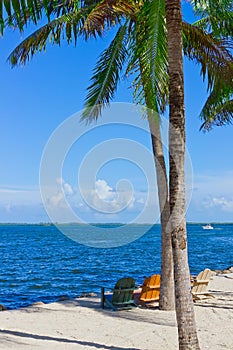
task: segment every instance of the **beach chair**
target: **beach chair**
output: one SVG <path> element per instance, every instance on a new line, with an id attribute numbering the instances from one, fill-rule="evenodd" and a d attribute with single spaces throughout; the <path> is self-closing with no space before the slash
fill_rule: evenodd
<path id="1" fill-rule="evenodd" d="M 130 309 L 137 306 L 134 301 L 134 291 L 136 287 L 134 278 L 130 277 L 126 277 L 128 278 L 123 278 L 119 279 L 115 285 L 111 294 L 105 294 L 105 287 L 101 287 L 101 306 L 104 310 L 106 304 L 107 307 L 108 306 L 114 310 L 117 310 Z"/>
<path id="2" fill-rule="evenodd" d="M 159 301 L 160 291 L 160 276 L 159 274 L 155 274 L 145 279 L 143 284 L 141 292 L 139 298 L 139 300 L 145 302 L 145 303 L 150 302 Z"/>
<path id="3" fill-rule="evenodd" d="M 195 301 L 200 300 L 205 298 L 214 297 L 213 295 L 207 292 L 207 288 L 210 280 L 211 278 L 211 274 L 212 274 L 210 269 L 206 269 L 202 271 L 201 271 L 196 278 L 193 283 L 192 289 L 191 290 L 194 302 Z"/>

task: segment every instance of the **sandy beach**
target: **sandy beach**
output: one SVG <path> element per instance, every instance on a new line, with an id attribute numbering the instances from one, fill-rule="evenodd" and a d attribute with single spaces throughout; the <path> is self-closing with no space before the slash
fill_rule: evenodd
<path id="1" fill-rule="evenodd" d="M 72 299 L 49 304 L 38 303 L 26 308 L 15 310 L 8 310 L 0 312 L 0 349 L 5 350 L 10 349 L 19 350 L 23 349 L 64 350 L 80 349 L 91 350 L 95 349 L 112 350 L 150 350 L 155 348 L 163 350 L 173 350 L 178 349 L 176 320 L 174 312 L 167 312 L 154 309 L 137 308 L 126 311 L 113 311 L 109 309 L 101 310 L 99 296 Z M 200 344 L 202 349 L 212 349 L 217 350 L 226 349 L 233 350 L 233 273 L 215 275 L 210 282 L 209 291 L 216 297 L 195 303 L 195 310 L 197 327 Z"/>

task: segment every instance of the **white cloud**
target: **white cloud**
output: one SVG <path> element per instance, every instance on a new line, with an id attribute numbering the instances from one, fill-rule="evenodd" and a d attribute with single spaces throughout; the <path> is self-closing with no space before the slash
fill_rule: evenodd
<path id="1" fill-rule="evenodd" d="M 65 205 L 65 197 L 63 192 L 61 191 L 62 192 L 58 192 L 49 198 L 47 199 L 47 203 L 49 206 L 56 207 L 64 207 Z"/>
<path id="2" fill-rule="evenodd" d="M 127 209 L 132 208 L 135 200 L 133 192 L 129 190 L 120 189 L 116 190 L 111 187 L 106 181 L 102 179 L 98 179 L 95 183 L 95 189 L 90 189 L 82 190 L 83 198 L 86 203 L 91 209 L 104 214 L 115 214 Z"/>
<path id="3" fill-rule="evenodd" d="M 71 196 L 75 193 L 72 187 L 69 183 L 65 182 L 64 179 L 60 178 L 57 178 L 56 180 L 57 186 L 56 190 L 54 190 L 55 193 L 48 198 L 47 199 L 47 204 L 51 207 L 67 208 L 66 197 L 67 196 Z"/>
<path id="4" fill-rule="evenodd" d="M 116 198 L 116 193 L 114 193 L 112 188 L 109 186 L 105 180 L 97 180 L 95 184 L 96 189 L 95 190 L 96 193 L 99 198 L 107 201 L 111 201 L 115 196 Z"/>
<path id="5" fill-rule="evenodd" d="M 231 212 L 233 213 L 233 198 L 227 198 L 223 196 L 219 197 L 210 196 L 204 200 L 203 203 L 206 208 L 218 208 L 222 210 L 222 211 Z"/>
<path id="6" fill-rule="evenodd" d="M 66 195 L 70 195 L 74 194 L 74 191 L 72 187 L 69 183 L 65 182 L 64 179 L 60 178 L 58 178 L 57 177 L 56 182 L 59 186 L 60 187 L 61 187 Z"/>
<path id="7" fill-rule="evenodd" d="M 71 185 L 67 183 L 64 183 L 63 186 L 64 191 L 66 195 L 73 195 L 74 193 L 74 191 Z"/>
<path id="8" fill-rule="evenodd" d="M 190 205 L 188 209 L 188 217 L 187 215 L 189 221 L 197 221 L 201 222 L 212 221 L 232 221 L 233 205 L 233 171 L 223 171 L 219 170 L 218 173 L 214 173 L 213 175 L 200 174 L 196 174 L 194 177 L 193 191 Z"/>
<path id="9" fill-rule="evenodd" d="M 118 183 L 117 189 L 112 188 L 104 179 L 98 179 L 96 183 L 95 189 L 82 191 L 85 207 L 89 207 L 94 216 L 100 220 L 107 222 L 113 220 L 119 222 L 137 222 L 153 222 L 159 218 L 158 201 L 157 189 L 152 189 L 149 197 L 148 194 L 144 189 L 140 191 L 132 188 L 127 182 L 122 181 Z M 98 212 L 98 217 L 94 214 Z"/>
<path id="10" fill-rule="evenodd" d="M 49 208 L 54 216 L 51 220 L 59 222 L 72 222 L 68 210 L 72 209 L 83 222 L 133 222 L 137 219 L 139 214 L 146 208 L 146 213 L 141 220 L 143 222 L 151 222 L 150 218 L 155 216 L 155 208 L 157 195 L 152 195 L 150 200 L 147 199 L 147 192 L 143 190 L 133 190 L 130 186 L 120 183 L 114 189 L 105 179 L 97 179 L 94 189 L 84 189 L 85 196 L 84 201 L 78 190 L 74 189 L 71 184 L 59 177 L 55 182 L 54 188 L 49 188 L 45 191 L 46 195 L 44 198 L 47 208 Z M 20 222 L 37 222 L 50 220 L 46 215 L 44 206 L 42 202 L 39 189 L 35 190 L 17 189 L 6 189 L 0 189 L 0 221 L 11 222 L 9 221 Z"/>

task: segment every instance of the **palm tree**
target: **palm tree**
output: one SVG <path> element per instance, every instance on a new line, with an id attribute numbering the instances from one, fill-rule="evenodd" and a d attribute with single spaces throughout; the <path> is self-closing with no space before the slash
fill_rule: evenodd
<path id="1" fill-rule="evenodd" d="M 86 102 L 86 108 L 83 117 L 90 121 L 98 118 L 104 105 L 108 104 L 112 98 L 116 89 L 120 71 L 126 58 L 125 46 L 129 41 L 129 61 L 127 73 L 132 69 L 140 72 L 133 82 L 138 100 L 143 101 L 149 109 L 148 116 L 157 175 L 162 231 L 162 248 L 161 285 L 160 308 L 166 310 L 173 309 L 173 270 L 171 240 L 169 223 L 170 213 L 168 190 L 168 185 L 165 162 L 161 139 L 159 117 L 149 111 L 163 112 L 167 99 L 167 54 L 166 40 L 161 40 L 165 35 L 165 8 L 161 2 L 145 2 L 145 6 L 140 7 L 140 12 L 134 20 L 134 24 L 129 23 L 130 30 L 126 30 L 127 22 L 119 31 L 109 47 L 102 54 L 95 68 Z M 223 67 L 223 71 L 231 78 L 233 70 L 228 66 L 232 59 L 228 51 L 224 49 L 223 43 L 214 39 L 211 35 L 207 35 L 203 31 L 184 22 L 183 27 L 184 52 L 187 57 L 201 64 L 204 77 L 208 70 L 209 85 L 220 78 L 219 66 Z M 131 34 L 129 38 L 125 39 L 125 35 Z M 153 60 L 153 65 L 149 63 Z"/>
<path id="2" fill-rule="evenodd" d="M 170 168 L 169 187 L 170 218 L 174 268 L 175 290 L 176 312 L 180 349 L 200 349 L 197 336 L 192 298 L 189 288 L 189 279 L 190 274 L 188 265 L 187 240 L 185 213 L 185 189 L 184 168 L 185 146 L 185 127 L 184 94 L 183 64 L 182 53 L 182 21 L 181 4 L 180 0 L 166 0 L 166 17 L 168 48 L 169 88 L 169 119 L 170 123 L 169 134 L 169 164 Z M 215 101 L 214 97 L 227 91 L 232 94 L 232 89 L 228 83 L 223 87 L 228 79 L 224 79 L 224 73 L 222 77 L 223 84 L 219 78 L 209 82 L 214 85 L 212 93 L 207 102 L 208 106 Z M 213 33 L 224 33 L 216 28 L 216 23 L 212 22 L 215 26 Z M 215 14 L 219 11 L 219 7 L 215 7 Z M 233 62 L 230 62 L 231 67 Z"/>
<path id="3" fill-rule="evenodd" d="M 115 37 L 110 46 L 102 55 L 97 63 L 89 90 L 84 117 L 91 121 L 98 118 L 104 105 L 109 103 L 116 89 L 119 72 L 125 60 L 125 48 L 127 40 L 134 43 L 130 45 L 129 52 L 132 56 L 128 66 L 127 72 L 132 68 L 138 67 L 139 75 L 135 78 L 134 85 L 137 93 L 139 89 L 139 100 L 141 96 L 147 107 L 156 112 L 162 111 L 167 100 L 167 77 L 166 40 L 160 40 L 165 37 L 164 29 L 165 25 L 164 20 L 165 11 L 160 2 L 148 2 L 134 20 L 136 30 L 130 22 L 130 39 L 126 40 L 124 36 L 126 32 L 124 27 L 124 35 L 119 31 L 120 35 Z M 170 213 L 168 190 L 168 185 L 165 162 L 160 134 L 159 119 L 155 114 L 148 111 L 148 118 L 151 135 L 157 175 L 162 231 L 162 247 L 161 286 L 160 308 L 166 310 L 173 309 L 173 296 L 172 275 L 173 271 L 171 242 Z M 232 72 L 232 58 L 228 51 L 224 49 L 223 42 L 218 41 L 198 28 L 193 27 L 184 22 L 182 27 L 184 44 L 183 48 L 186 56 L 202 65 L 203 77 L 208 71 L 209 87 L 220 80 L 225 74 L 230 78 L 227 85 L 230 90 Z M 189 296 L 190 282 L 186 277 L 186 289 L 182 285 L 180 292 L 188 290 Z M 190 276 L 186 260 L 187 276 Z M 123 54 L 118 56 L 118 50 Z M 193 313 L 188 316 L 193 319 Z M 154 61 L 150 64 L 152 56 Z M 156 21 L 153 19 L 156 13 Z M 180 256 L 176 257 L 176 263 Z M 190 304 L 188 310 L 192 310 Z M 141 42 L 146 43 L 141 46 Z"/>
<path id="4" fill-rule="evenodd" d="M 160 309 L 167 310 L 174 310 L 174 293 L 173 270 L 172 251 L 169 227 L 169 215 L 168 184 L 166 171 L 166 167 L 161 136 L 159 112 L 164 110 L 167 100 L 167 49 L 165 40 L 158 41 L 158 37 L 165 38 L 165 8 L 163 2 L 149 2 L 141 6 L 136 17 L 128 21 L 121 26 L 117 34 L 108 48 L 104 51 L 96 65 L 92 79 L 92 83 L 88 90 L 88 94 L 85 105 L 86 108 L 83 114 L 83 118 L 89 122 L 98 118 L 103 107 L 110 102 L 115 92 L 122 68 L 128 57 L 128 66 L 126 70 L 127 75 L 132 71 L 137 72 L 133 84 L 137 101 L 144 102 L 148 108 L 147 111 L 157 177 L 162 235 L 161 283 L 160 302 Z M 155 65 L 147 64 L 154 58 Z M 150 20 L 151 25 L 144 25 Z M 148 44 L 141 45 L 141 41 Z M 157 25 L 153 26 L 156 21 Z"/>
<path id="5" fill-rule="evenodd" d="M 165 196 L 169 214 L 172 236 L 176 300 L 176 311 L 179 335 L 180 349 L 199 349 L 196 332 L 191 294 L 189 288 L 189 271 L 187 257 L 187 243 L 185 217 L 184 170 L 184 154 L 185 136 L 184 113 L 183 78 L 182 55 L 182 24 L 180 4 L 178 0 L 166 1 L 166 9 L 169 77 L 170 119 L 170 161 L 169 202 L 167 193 Z M 105 15 L 111 19 L 107 22 L 108 26 L 118 23 L 124 12 L 121 5 L 119 12 L 107 6 L 107 11 L 98 14 L 98 6 L 104 6 L 103 1 L 95 7 L 91 9 L 84 6 L 82 13 L 74 11 L 70 14 L 68 8 L 62 18 L 56 18 L 45 27 L 20 45 L 11 57 L 13 65 L 19 61 L 24 62 L 38 50 L 45 47 L 47 38 L 51 33 L 55 44 L 59 43 L 61 32 L 65 25 L 66 34 L 68 42 L 72 39 L 71 30 L 75 39 L 80 32 L 86 36 L 100 34 L 105 25 Z M 149 106 L 153 105 L 155 110 L 163 109 L 167 99 L 166 85 L 161 84 L 154 68 L 155 61 L 151 65 L 151 59 L 158 56 L 153 56 L 154 50 L 147 50 L 139 60 L 138 52 L 141 45 L 137 45 L 142 42 L 141 37 L 136 36 L 136 53 L 131 60 L 129 68 L 135 68 L 135 63 L 138 59 L 141 76 L 136 83 L 136 93 L 142 85 L 141 94 Z M 114 93 L 119 76 L 118 72 L 122 69 L 127 53 L 119 43 L 119 38 L 125 40 L 124 32 L 128 35 L 127 25 L 132 27 L 132 20 L 135 20 L 135 13 L 126 6 L 128 14 L 131 20 L 120 28 L 114 41 L 103 55 L 115 54 L 117 66 L 114 70 L 114 59 L 111 60 L 111 64 L 105 72 L 112 74 L 115 79 L 105 80 L 106 84 L 105 89 L 101 89 L 102 96 L 97 97 L 95 107 L 87 105 L 90 119 L 98 117 L 101 110 L 99 102 L 103 101 L 107 104 Z M 218 62 L 224 62 L 223 58 L 227 58 L 223 71 L 227 77 L 226 70 L 232 77 L 232 66 L 228 63 L 233 60 L 219 39 L 212 44 L 215 59 L 210 59 L 210 40 L 204 49 L 200 51 L 201 46 L 198 41 L 193 50 L 187 41 L 184 46 L 184 52 L 191 58 L 201 63 L 203 76 L 208 69 L 209 83 L 217 87 L 219 83 Z M 95 97 L 96 87 L 103 77 L 104 70 L 98 70 L 98 63 L 94 78 L 94 82 L 90 88 L 88 101 Z M 191 29 L 187 24 L 183 24 L 183 32 L 184 38 L 192 38 L 205 33 L 199 29 Z M 154 150 L 160 157 L 156 157 L 156 162 L 163 158 L 158 140 L 161 140 L 158 132 L 155 137 L 156 143 L 152 145 Z M 166 59 L 159 66 L 160 78 L 162 71 L 167 77 L 167 64 Z M 159 130 L 159 120 L 149 120 L 151 130 Z M 157 5 L 157 1 L 145 2 L 144 10 Z M 12 16 L 11 21 L 18 19 Z M 156 94 L 151 98 L 151 92 Z M 148 42 L 155 43 L 154 39 Z M 24 21 L 28 21 L 26 15 Z M 145 29 L 145 33 L 151 32 Z M 159 104 L 162 99 L 161 107 Z M 230 86 L 228 78 L 228 87 Z"/>
<path id="6" fill-rule="evenodd" d="M 101 31 L 106 27 L 104 21 L 107 16 L 107 25 L 113 25 L 118 23 L 123 10 L 131 19 L 124 25 L 119 30 L 115 38 L 110 46 L 98 63 L 96 68 L 97 80 L 100 81 L 102 76 L 99 68 L 109 62 L 111 63 L 103 73 L 108 72 L 114 75 L 116 70 L 110 68 L 117 62 L 118 63 L 117 70 L 120 70 L 127 54 L 125 47 L 125 37 L 129 34 L 132 24 L 132 18 L 141 10 L 141 5 L 134 8 L 133 12 L 129 4 L 123 6 L 123 1 L 115 1 L 113 16 L 112 8 L 109 10 L 107 1 L 103 1 L 95 6 L 85 6 L 84 2 L 79 10 L 74 11 L 74 6 L 70 5 L 68 9 L 64 6 L 62 10 L 56 7 L 50 6 L 47 12 L 51 17 L 55 12 L 58 16 L 42 27 L 25 40 L 14 50 L 9 59 L 12 65 L 19 63 L 24 64 L 38 51 L 44 50 L 49 39 L 54 43 L 60 44 L 61 36 L 62 32 L 65 32 L 67 41 L 71 41 L 73 31 L 73 38 L 76 42 L 78 35 L 84 34 L 86 38 L 91 35 L 101 34 Z M 174 309 L 174 293 L 172 251 L 170 237 L 170 233 L 168 229 L 169 211 L 167 178 L 165 162 L 160 132 L 158 125 L 159 119 L 153 121 L 149 118 L 152 142 L 157 173 L 161 214 L 162 238 L 161 294 L 160 303 L 160 308 L 166 310 Z M 105 87 L 101 80 L 101 89 L 96 88 L 97 82 L 91 91 L 90 97 L 87 101 L 86 107 L 90 106 L 92 113 L 88 113 L 89 120 L 93 117 L 97 118 L 101 111 L 99 102 L 102 103 L 106 95 L 106 90 L 115 90 L 116 84 L 109 84 L 109 80 L 104 77 L 104 81 L 108 82 Z M 41 18 L 44 7 L 42 2 L 39 11 L 33 10 L 26 10 L 26 15 L 8 12 L 7 24 L 10 25 L 14 24 L 23 29 L 23 20 L 26 24 L 31 19 L 35 22 Z M 146 100 L 147 106 L 154 110 L 159 110 L 154 100 L 149 97 L 149 93 L 153 92 L 160 104 L 159 91 L 147 86 Z M 159 12 L 161 14 L 155 18 L 161 22 L 159 29 L 164 31 L 164 3 L 158 2 L 160 8 L 152 8 L 153 13 Z M 163 87 L 166 91 L 167 84 L 166 80 L 166 64 L 161 69 L 160 77 L 156 80 L 164 80 Z M 136 55 L 135 54 L 129 66 L 135 66 Z M 141 59 L 140 64 L 142 68 L 149 65 Z M 163 50 L 164 57 L 166 57 L 166 45 L 162 44 Z M 142 15 L 137 23 L 141 22 L 140 29 L 144 20 Z M 161 33 L 163 37 L 165 32 L 157 33 L 155 30 L 156 38 Z M 160 96 L 164 95 L 162 99 L 166 98 L 166 93 L 160 92 Z M 140 79 L 138 79 L 136 91 L 140 85 Z M 104 13 L 100 17 L 99 13 L 104 9 Z M 98 97 L 93 93 L 98 90 Z M 147 10 L 147 16 L 152 12 Z M 137 35 L 141 34 L 137 28 Z M 99 91 L 104 92 L 101 97 Z M 146 5 L 142 12 L 143 14 L 146 9 Z M 106 104 L 110 98 L 107 96 Z M 160 79 L 163 75 L 165 79 Z M 32 11 L 33 16 L 29 15 Z M 134 35 L 136 30 L 134 27 Z"/>

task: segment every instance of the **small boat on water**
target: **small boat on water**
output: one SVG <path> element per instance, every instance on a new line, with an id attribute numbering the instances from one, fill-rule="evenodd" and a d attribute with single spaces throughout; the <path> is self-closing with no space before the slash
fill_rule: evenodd
<path id="1" fill-rule="evenodd" d="M 213 230 L 213 226 L 210 225 L 212 224 L 208 224 L 204 226 L 202 226 L 203 229 L 208 230 Z"/>

